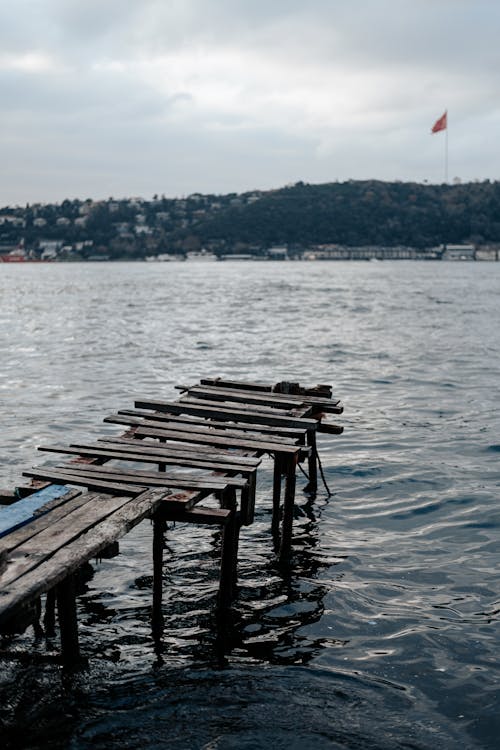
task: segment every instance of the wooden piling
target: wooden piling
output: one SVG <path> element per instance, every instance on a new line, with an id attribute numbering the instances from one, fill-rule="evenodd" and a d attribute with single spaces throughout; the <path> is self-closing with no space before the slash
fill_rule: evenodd
<path id="1" fill-rule="evenodd" d="M 236 514 L 234 509 L 222 531 L 221 558 L 218 600 L 218 608 L 220 612 L 229 609 L 233 596 L 235 569 L 234 557 L 235 545 L 237 537 L 236 526 Z"/>
<path id="2" fill-rule="evenodd" d="M 53 638 L 55 635 L 55 628 L 56 622 L 55 617 L 56 595 L 55 589 L 51 589 L 47 592 L 45 604 L 44 625 L 45 634 L 47 638 Z"/>
<path id="3" fill-rule="evenodd" d="M 241 526 L 241 513 L 237 511 L 236 490 L 232 487 L 227 487 L 222 494 L 221 502 L 222 508 L 226 509 L 231 511 L 231 517 L 224 531 L 225 534 L 229 526 L 229 533 L 226 535 L 232 537 L 232 548 L 228 554 L 232 558 L 224 563 L 230 566 L 230 577 L 229 592 L 230 602 L 234 598 L 236 594 L 238 574 L 237 568 L 239 539 L 239 534 Z M 228 538 L 227 545 L 231 544 Z"/>
<path id="4" fill-rule="evenodd" d="M 293 456 L 288 456 L 284 459 L 285 467 L 285 485 L 283 507 L 283 515 L 281 539 L 279 553 L 279 558 L 281 562 L 285 562 L 290 558 L 291 552 L 294 507 L 295 501 L 296 471 L 297 455 Z"/>
<path id="5" fill-rule="evenodd" d="M 248 472 L 247 479 L 248 485 L 241 489 L 241 523 L 246 526 L 252 524 L 254 519 L 256 496 L 256 469 Z"/>
<path id="6" fill-rule="evenodd" d="M 277 541 L 279 537 L 281 506 L 281 504 L 282 470 L 283 472 L 281 455 L 277 453 L 274 456 L 273 485 L 272 508 L 272 531 L 275 542 L 275 546 L 278 546 Z"/>
<path id="7" fill-rule="evenodd" d="M 314 494 L 317 490 L 317 477 L 318 471 L 317 456 L 316 433 L 314 430 L 307 430 L 307 444 L 310 448 L 310 453 L 308 457 L 308 473 L 309 481 L 304 491 Z"/>
<path id="8" fill-rule="evenodd" d="M 56 594 L 60 631 L 62 664 L 68 668 L 72 668 L 78 665 L 80 661 L 80 654 L 77 617 L 74 574 L 71 574 L 56 586 Z"/>
<path id="9" fill-rule="evenodd" d="M 158 510 L 153 517 L 153 591 L 152 614 L 152 631 L 153 639 L 157 645 L 162 636 L 164 623 L 162 608 L 163 582 L 163 558 L 164 536 L 166 525 L 163 515 Z"/>

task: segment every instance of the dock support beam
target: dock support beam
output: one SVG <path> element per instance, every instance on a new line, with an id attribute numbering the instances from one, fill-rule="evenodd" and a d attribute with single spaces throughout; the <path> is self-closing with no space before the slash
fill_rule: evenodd
<path id="1" fill-rule="evenodd" d="M 62 662 L 65 667 L 75 667 L 80 661 L 80 651 L 79 646 L 74 574 L 71 574 L 56 586 L 56 594 L 61 642 Z"/>
<path id="2" fill-rule="evenodd" d="M 279 554 L 280 562 L 284 562 L 289 560 L 291 553 L 293 518 L 295 499 L 296 475 L 296 465 L 298 458 L 297 453 L 292 456 L 286 455 L 285 470 L 285 486 L 283 508 L 282 533 Z"/>
<path id="3" fill-rule="evenodd" d="M 219 610 L 222 611 L 229 608 L 236 593 L 237 583 L 237 566 L 239 539 L 239 534 L 241 523 L 241 515 L 236 509 L 236 493 L 234 488 L 229 487 L 222 492 L 221 503 L 223 508 L 231 511 L 231 515 L 223 528 L 222 535 L 220 577 L 218 604 Z"/>
<path id="4" fill-rule="evenodd" d="M 314 494 L 317 490 L 317 476 L 318 470 L 317 455 L 316 434 L 315 430 L 307 430 L 307 444 L 310 448 L 310 451 L 308 459 L 308 473 L 309 481 L 304 491 Z"/>
<path id="5" fill-rule="evenodd" d="M 254 469 L 248 473 L 247 479 L 248 483 L 247 486 L 241 489 L 241 502 L 240 506 L 241 512 L 241 519 L 242 525 L 250 525 L 253 523 L 254 519 L 256 496 L 256 470 Z"/>
<path id="6" fill-rule="evenodd" d="M 43 620 L 46 638 L 53 638 L 55 635 L 55 616 L 56 594 L 55 589 L 50 589 L 47 593 L 46 598 L 44 620 Z"/>
<path id="7" fill-rule="evenodd" d="M 273 488 L 272 524 L 272 532 L 276 548 L 278 545 L 280 520 L 281 498 L 282 472 L 283 470 L 281 454 L 275 452 L 274 457 Z"/>
<path id="8" fill-rule="evenodd" d="M 163 516 L 157 511 L 153 517 L 153 594 L 152 617 L 152 633 L 155 643 L 158 644 L 163 632 L 164 620 L 162 610 L 163 576 L 163 557 L 164 535 L 166 527 L 166 522 Z"/>

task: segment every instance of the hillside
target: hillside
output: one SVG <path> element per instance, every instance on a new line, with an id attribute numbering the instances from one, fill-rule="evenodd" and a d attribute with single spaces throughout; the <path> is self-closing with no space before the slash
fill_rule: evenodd
<path id="1" fill-rule="evenodd" d="M 264 193 L 259 201 L 239 207 L 232 207 L 199 224 L 195 230 L 205 240 L 251 243 L 260 245 L 285 244 L 337 243 L 351 246 L 374 245 L 404 245 L 422 248 L 444 243 L 475 242 L 500 242 L 500 183 L 478 183 L 448 186 L 425 185 L 409 183 L 391 183 L 376 181 L 351 181 L 344 183 L 310 185 L 299 183 L 291 187 Z"/>
<path id="2" fill-rule="evenodd" d="M 299 183 L 276 190 L 224 195 L 193 194 L 182 198 L 153 197 L 150 201 L 139 198 L 92 200 L 65 200 L 60 204 L 39 204 L 0 208 L 0 251 L 4 252 L 22 241 L 32 257 L 49 254 L 58 259 L 82 259 L 100 257 L 138 259 L 161 253 L 183 253 L 205 247 L 218 254 L 244 253 L 263 254 L 271 245 L 288 245 L 292 251 L 331 243 L 349 247 L 370 246 L 428 248 L 447 243 L 473 243 L 477 245 L 500 243 L 500 182 L 487 182 L 450 185 L 427 185 L 412 183 L 392 183 L 372 180 L 314 185 Z"/>

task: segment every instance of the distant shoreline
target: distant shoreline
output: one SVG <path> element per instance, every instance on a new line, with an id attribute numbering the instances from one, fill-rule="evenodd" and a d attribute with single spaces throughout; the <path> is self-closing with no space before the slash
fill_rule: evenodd
<path id="1" fill-rule="evenodd" d="M 363 256 L 331 258 L 303 258 L 299 257 L 289 258 L 284 261 L 260 256 L 246 259 L 225 257 L 217 259 L 216 263 L 253 263 L 257 262 L 266 263 L 309 263 L 326 262 L 330 263 L 341 262 L 383 262 L 400 261 L 423 262 L 454 262 L 471 263 L 498 262 L 500 257 L 454 257 L 448 258 L 417 255 L 413 257 L 387 255 L 368 254 Z M 154 264 L 165 264 L 162 260 L 138 258 L 105 258 L 55 259 L 51 260 L 29 259 L 14 262 L 4 261 L 0 256 L 0 266 L 51 265 L 89 264 L 93 263 L 104 264 L 129 263 Z M 205 264 L 205 261 L 188 261 L 176 258 L 167 262 L 172 263 Z"/>

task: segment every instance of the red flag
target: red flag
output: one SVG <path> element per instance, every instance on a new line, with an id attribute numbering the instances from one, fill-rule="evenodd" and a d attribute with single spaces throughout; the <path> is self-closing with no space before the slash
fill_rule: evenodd
<path id="1" fill-rule="evenodd" d="M 447 127 L 447 111 L 445 111 L 445 112 L 434 124 L 432 128 L 431 133 L 435 133 L 446 129 Z"/>

